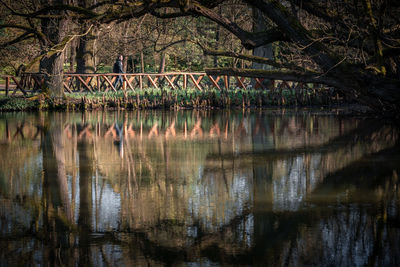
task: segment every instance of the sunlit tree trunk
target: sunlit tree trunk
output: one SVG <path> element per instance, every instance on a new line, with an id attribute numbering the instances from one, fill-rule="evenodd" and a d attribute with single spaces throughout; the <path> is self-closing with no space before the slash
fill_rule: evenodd
<path id="1" fill-rule="evenodd" d="M 63 50 L 60 48 L 55 48 L 54 45 L 57 44 L 62 43 L 65 33 L 67 23 L 65 18 L 47 18 L 41 20 L 41 29 L 43 33 L 49 39 L 42 40 L 41 45 L 42 52 L 47 54 L 41 59 L 39 68 L 41 73 L 44 75 L 44 88 L 52 98 L 58 98 L 63 96 L 64 89 L 63 88 L 63 67 L 64 61 Z M 41 5 L 58 5 L 65 4 L 65 0 L 41 0 Z M 47 15 L 58 15 L 63 14 L 63 11 L 49 11 Z"/>
<path id="2" fill-rule="evenodd" d="M 77 66 L 76 71 L 78 73 L 94 73 L 95 71 L 95 62 L 94 58 L 95 42 L 96 36 L 92 33 L 88 33 L 87 35 L 80 37 L 79 42 L 79 44 L 77 48 L 76 57 Z"/>
<path id="3" fill-rule="evenodd" d="M 77 67 L 76 72 L 79 73 L 93 73 L 96 71 L 95 66 L 95 48 L 96 36 L 93 30 L 91 30 L 85 35 L 80 37 L 78 42 L 76 56 Z M 79 0 L 77 4 L 81 7 L 86 8 L 96 3 L 96 0 Z M 82 32 L 87 32 L 90 26 L 89 23 L 84 22 L 86 23 L 82 23 Z"/>
<path id="4" fill-rule="evenodd" d="M 74 41 L 71 41 L 70 47 L 69 64 L 70 64 L 69 69 L 70 72 L 74 72 L 75 70 L 76 60 L 76 56 L 77 44 L 76 40 L 72 40 Z"/>
<path id="5" fill-rule="evenodd" d="M 166 57 L 165 52 L 162 52 L 160 56 L 161 56 L 160 60 L 159 73 L 163 73 L 165 70 L 166 61 Z"/>
<path id="6" fill-rule="evenodd" d="M 144 73 L 145 72 L 145 68 L 144 55 L 143 51 L 142 49 L 140 53 L 141 67 L 141 73 Z"/>

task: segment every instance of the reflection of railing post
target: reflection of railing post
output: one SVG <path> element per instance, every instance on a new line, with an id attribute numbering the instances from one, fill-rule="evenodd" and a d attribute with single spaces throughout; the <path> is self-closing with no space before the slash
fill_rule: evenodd
<path id="1" fill-rule="evenodd" d="M 184 137 L 186 140 L 187 136 L 187 123 L 185 119 L 184 130 Z"/>
<path id="2" fill-rule="evenodd" d="M 6 80 L 5 95 L 8 96 L 9 92 L 10 81 L 10 77 L 8 76 L 7 75 Z"/>
<path id="3" fill-rule="evenodd" d="M 140 128 L 140 138 L 142 141 L 143 127 L 143 123 L 141 119 Z"/>
<path id="4" fill-rule="evenodd" d="M 11 136 L 8 123 L 8 120 L 6 120 L 5 123 L 6 137 L 7 141 L 10 142 L 11 140 Z"/>

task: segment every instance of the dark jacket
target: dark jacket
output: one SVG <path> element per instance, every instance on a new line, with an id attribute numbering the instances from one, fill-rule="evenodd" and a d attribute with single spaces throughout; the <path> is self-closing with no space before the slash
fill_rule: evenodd
<path id="1" fill-rule="evenodd" d="M 114 64 L 113 69 L 113 73 L 123 73 L 123 67 L 122 62 L 119 58 Z"/>

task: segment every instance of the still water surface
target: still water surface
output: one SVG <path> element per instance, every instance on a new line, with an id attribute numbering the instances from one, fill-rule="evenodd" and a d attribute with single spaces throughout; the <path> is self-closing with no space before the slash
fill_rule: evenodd
<path id="1" fill-rule="evenodd" d="M 160 266 L 279 265 L 400 266 L 400 193 L 399 188 L 400 150 L 397 129 L 375 120 L 338 115 L 333 113 L 281 111 L 233 112 L 199 112 L 193 111 L 171 112 L 148 111 L 120 113 L 0 113 L 0 266 L 28 265 L 65 266 Z"/>

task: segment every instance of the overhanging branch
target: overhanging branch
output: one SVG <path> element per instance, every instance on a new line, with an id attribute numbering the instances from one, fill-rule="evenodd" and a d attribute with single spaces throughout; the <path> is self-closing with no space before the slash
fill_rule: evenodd
<path id="1" fill-rule="evenodd" d="M 222 75 L 235 76 L 255 78 L 263 78 L 279 80 L 292 81 L 302 82 L 309 83 L 316 83 L 330 85 L 328 86 L 340 87 L 336 79 L 331 79 L 327 76 L 320 76 L 323 74 L 314 72 L 306 71 L 305 72 L 290 70 L 292 71 L 276 70 L 247 69 L 227 68 L 208 68 L 204 71 L 210 75 Z"/>
<path id="2" fill-rule="evenodd" d="M 53 5 L 45 7 L 37 11 L 29 13 L 22 13 L 17 11 L 13 9 L 4 2 L 4 1 L 0 0 L 1 3 L 14 15 L 22 17 L 31 18 L 40 18 L 41 15 L 46 15 L 51 11 L 71 11 L 78 14 L 84 15 L 89 18 L 93 18 L 94 17 L 99 16 L 99 14 L 89 9 L 71 5 Z"/>
<path id="3" fill-rule="evenodd" d="M 298 19 L 291 15 L 282 4 L 279 0 L 270 0 L 266 1 L 262 0 L 243 0 L 248 4 L 259 9 L 279 27 L 279 28 L 290 40 L 296 44 L 308 54 L 325 72 L 337 64 L 337 56 L 319 41 L 314 41 L 310 32 L 303 27 Z"/>

